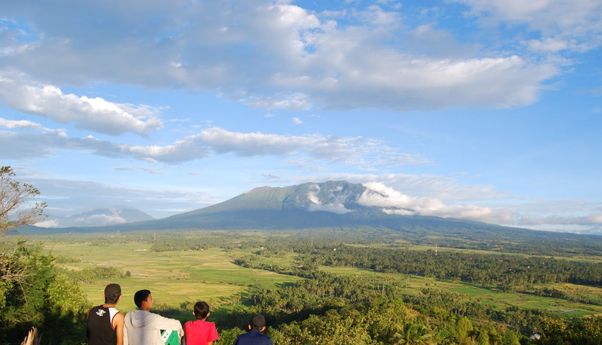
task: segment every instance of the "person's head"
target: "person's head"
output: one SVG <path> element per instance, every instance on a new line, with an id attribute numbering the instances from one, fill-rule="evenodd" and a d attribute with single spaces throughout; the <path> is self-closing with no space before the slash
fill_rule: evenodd
<path id="1" fill-rule="evenodd" d="M 112 283 L 110 284 L 109 284 L 105 287 L 104 292 L 105 304 L 117 304 L 121 295 L 121 288 L 119 284 Z"/>
<path id="2" fill-rule="evenodd" d="M 200 319 L 205 319 L 209 316 L 210 312 L 210 310 L 209 306 L 206 302 L 202 301 L 198 301 L 194 306 L 194 309 L 193 313 L 196 318 L 197 319 L 202 320 Z"/>
<path id="3" fill-rule="evenodd" d="M 135 293 L 134 297 L 134 301 L 138 309 L 148 311 L 150 311 L 152 307 L 153 302 L 151 292 L 150 290 L 143 289 L 145 290 L 140 290 Z"/>
<path id="4" fill-rule="evenodd" d="M 260 314 L 255 314 L 249 323 L 248 328 L 250 330 L 255 329 L 258 331 L 263 333 L 266 329 L 266 325 L 264 316 Z"/>

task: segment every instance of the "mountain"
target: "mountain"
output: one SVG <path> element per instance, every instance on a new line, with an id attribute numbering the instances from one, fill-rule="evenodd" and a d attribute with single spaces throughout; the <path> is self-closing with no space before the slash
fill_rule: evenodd
<path id="1" fill-rule="evenodd" d="M 41 225 L 45 227 L 62 227 L 89 227 L 108 226 L 129 223 L 154 220 L 154 218 L 140 210 L 132 208 L 99 208 L 65 217 L 55 216 L 49 216 Z"/>
<path id="2" fill-rule="evenodd" d="M 404 232 L 406 239 L 420 243 L 426 239 L 464 244 L 468 241 L 476 245 L 494 240 L 512 241 L 517 240 L 541 242 L 583 240 L 584 236 L 598 241 L 600 237 L 589 235 L 580 235 L 530 230 L 483 223 L 469 220 L 418 215 L 419 211 L 431 208 L 427 200 L 413 199 L 383 186 L 354 184 L 344 181 L 330 181 L 321 183 L 308 183 L 285 187 L 260 187 L 218 204 L 161 219 L 147 220 L 149 216 L 138 211 L 108 210 L 96 210 L 69 218 L 82 224 L 66 228 L 42 229 L 29 227 L 18 229 L 22 233 L 93 232 L 148 230 L 226 230 L 233 229 L 282 230 L 320 228 L 358 228 L 385 229 Z M 134 219 L 133 215 L 140 215 L 143 219 L 129 223 L 119 222 L 103 226 L 99 219 Z M 82 220 L 96 219 L 97 223 Z"/>
<path id="3" fill-rule="evenodd" d="M 357 227 L 378 227 L 409 232 L 434 233 L 474 232 L 499 233 L 500 229 L 510 231 L 533 232 L 528 230 L 511 228 L 465 220 L 416 215 L 415 211 L 403 203 L 391 202 L 389 196 L 385 192 L 359 184 L 355 184 L 344 181 L 329 181 L 321 183 L 308 183 L 285 187 L 260 187 L 218 204 L 165 218 L 100 226 L 76 225 L 69 228 L 54 230 L 61 231 L 103 232 L 108 231 L 199 229 L 264 229 L 269 230 L 338 227 L 352 228 Z M 96 218 L 109 217 L 115 215 L 124 216 L 120 212 L 102 213 Z M 94 217 L 94 212 L 84 214 L 90 219 Z"/>

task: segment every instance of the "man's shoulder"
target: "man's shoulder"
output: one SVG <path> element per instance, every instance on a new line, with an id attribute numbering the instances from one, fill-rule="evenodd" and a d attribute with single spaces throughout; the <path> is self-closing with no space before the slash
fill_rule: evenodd
<path id="1" fill-rule="evenodd" d="M 203 320 L 189 320 L 191 321 L 186 321 L 185 324 L 191 325 L 195 325 L 214 326 L 215 324 L 214 322 Z"/>
<path id="2" fill-rule="evenodd" d="M 270 337 L 262 333 L 258 332 L 248 332 L 240 335 L 239 334 L 239 338 L 244 338 L 242 339 L 251 338 L 255 338 L 270 339 Z"/>
<path id="3" fill-rule="evenodd" d="M 94 310 L 101 309 L 106 309 L 108 308 L 104 308 L 103 305 L 97 305 L 92 307 L 89 309 L 89 313 L 90 312 Z"/>
<path id="4" fill-rule="evenodd" d="M 128 319 L 137 318 L 135 319 L 142 318 L 146 318 L 160 315 L 156 314 L 147 311 L 136 309 L 130 311 L 125 314 L 125 318 Z"/>

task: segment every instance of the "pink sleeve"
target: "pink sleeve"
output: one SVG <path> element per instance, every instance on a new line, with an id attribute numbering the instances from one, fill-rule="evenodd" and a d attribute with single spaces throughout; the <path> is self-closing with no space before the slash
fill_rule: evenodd
<path id="1" fill-rule="evenodd" d="M 214 341 L 219 339 L 219 336 L 216 328 L 214 322 L 213 324 L 212 322 L 211 327 L 209 332 L 208 341 Z"/>

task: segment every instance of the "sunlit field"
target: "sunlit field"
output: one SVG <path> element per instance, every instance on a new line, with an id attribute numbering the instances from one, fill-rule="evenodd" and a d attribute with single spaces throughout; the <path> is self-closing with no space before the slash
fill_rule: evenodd
<path id="1" fill-rule="evenodd" d="M 65 235 L 54 237 L 31 237 L 41 240 L 45 250 L 55 256 L 60 266 L 71 271 L 79 271 L 95 267 L 112 267 L 121 272 L 123 276 L 106 279 L 94 279 L 82 282 L 81 286 L 91 305 L 102 303 L 102 290 L 109 281 L 121 283 L 124 292 L 120 307 L 126 311 L 134 308 L 132 297 L 135 290 L 144 289 L 152 290 L 157 306 L 175 308 L 200 300 L 206 300 L 216 307 L 234 304 L 240 295 L 251 290 L 276 288 L 281 284 L 293 282 L 303 278 L 258 269 L 246 268 L 235 264 L 234 260 L 261 248 L 243 250 L 234 248 L 225 249 L 217 247 L 197 250 L 154 251 L 152 241 L 148 241 L 149 233 L 98 241 L 99 235 L 77 235 L 77 241 L 73 242 Z M 510 292 L 498 291 L 459 281 L 448 281 L 425 277 L 395 273 L 384 273 L 349 267 L 333 267 L 321 266 L 320 270 L 335 275 L 361 277 L 380 277 L 394 280 L 404 294 L 414 295 L 424 288 L 433 288 L 468 296 L 481 303 L 493 306 L 501 310 L 511 306 L 526 309 L 544 310 L 565 317 L 582 316 L 602 314 L 602 289 L 574 284 L 539 284 L 539 288 L 550 287 L 589 299 L 597 304 L 581 303 L 560 298 L 538 296 L 524 292 Z M 261 262 L 284 266 L 294 266 L 297 255 L 289 251 L 284 251 L 276 255 L 261 257 Z M 499 255 L 503 253 L 464 249 L 433 247 L 400 243 L 401 248 L 420 251 L 431 250 Z M 574 261 L 599 262 L 600 256 L 578 258 L 570 257 L 564 259 Z M 234 236 L 224 241 L 233 243 L 238 240 Z M 142 242 L 136 236 L 147 239 Z M 369 246 L 378 247 L 378 243 Z M 356 247 L 363 245 L 349 244 Z M 527 255 L 510 253 L 510 255 Z"/>
<path id="2" fill-rule="evenodd" d="M 134 292 L 141 289 L 148 289 L 152 291 L 156 304 L 160 306 L 178 307 L 183 303 L 205 300 L 215 306 L 230 303 L 232 297 L 251 288 L 274 288 L 279 284 L 296 281 L 298 278 L 262 270 L 243 268 L 232 263 L 237 252 L 227 252 L 217 247 L 199 251 L 183 251 L 155 252 L 151 250 L 151 244 L 133 241 L 113 244 L 96 244 L 92 242 L 70 243 L 66 241 L 49 241 L 44 243 L 44 248 L 64 262 L 62 267 L 75 271 L 92 267 L 113 267 L 125 273 L 129 272 L 128 276 L 111 279 L 98 279 L 82 283 L 81 287 L 92 305 L 102 304 L 104 286 L 110 282 L 118 282 L 122 287 L 123 295 L 120 307 L 126 311 L 134 308 L 133 297 Z"/>

